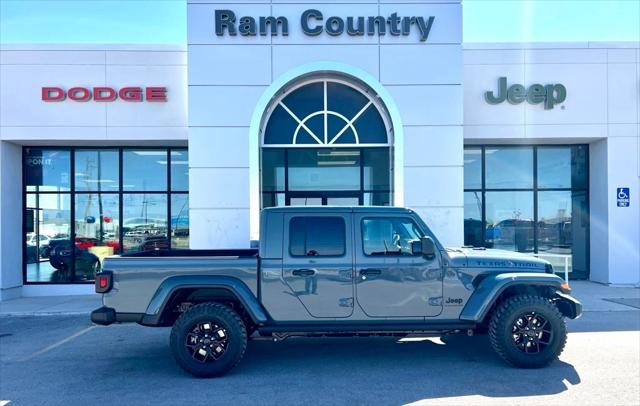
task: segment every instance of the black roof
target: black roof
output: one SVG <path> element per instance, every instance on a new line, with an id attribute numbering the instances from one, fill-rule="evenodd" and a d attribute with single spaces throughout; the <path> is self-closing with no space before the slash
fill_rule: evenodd
<path id="1" fill-rule="evenodd" d="M 380 206 L 287 206 L 285 207 L 272 207 L 263 209 L 264 211 L 273 212 L 299 213 L 312 212 L 356 212 L 379 213 L 409 213 L 413 210 L 402 207 Z"/>

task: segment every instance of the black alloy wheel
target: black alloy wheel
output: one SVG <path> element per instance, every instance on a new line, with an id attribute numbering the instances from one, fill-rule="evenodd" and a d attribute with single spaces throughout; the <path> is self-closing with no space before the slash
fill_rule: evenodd
<path id="1" fill-rule="evenodd" d="M 218 303 L 202 303 L 193 306 L 183 313 L 176 321 L 171 331 L 170 340 L 171 349 L 177 363 L 186 371 L 197 377 L 212 377 L 221 375 L 227 372 L 237 365 L 242 358 L 246 349 L 247 341 L 247 331 L 245 325 L 239 315 L 233 309 Z"/>
<path id="2" fill-rule="evenodd" d="M 512 337 L 518 349 L 526 353 L 538 353 L 548 346 L 551 342 L 553 338 L 553 331 L 550 323 L 542 316 L 533 312 L 523 314 L 517 318 L 513 324 L 512 331 Z"/>

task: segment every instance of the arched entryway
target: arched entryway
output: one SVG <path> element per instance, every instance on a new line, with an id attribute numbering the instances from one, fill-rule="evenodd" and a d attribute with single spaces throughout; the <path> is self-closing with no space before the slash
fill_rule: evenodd
<path id="1" fill-rule="evenodd" d="M 393 205 L 394 170 L 393 149 L 393 128 L 389 114 L 377 93 L 364 83 L 348 76 L 334 73 L 307 74 L 286 84 L 271 100 L 261 121 L 260 138 L 260 208 L 289 205 Z"/>

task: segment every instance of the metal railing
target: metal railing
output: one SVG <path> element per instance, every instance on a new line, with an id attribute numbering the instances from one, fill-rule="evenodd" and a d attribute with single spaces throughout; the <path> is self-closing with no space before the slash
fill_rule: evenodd
<path id="1" fill-rule="evenodd" d="M 569 260 L 571 259 L 571 255 L 561 254 L 538 253 L 533 253 L 530 255 L 540 258 L 544 259 L 544 257 L 559 258 L 563 258 L 564 260 L 564 279 L 568 284 L 569 278 Z"/>

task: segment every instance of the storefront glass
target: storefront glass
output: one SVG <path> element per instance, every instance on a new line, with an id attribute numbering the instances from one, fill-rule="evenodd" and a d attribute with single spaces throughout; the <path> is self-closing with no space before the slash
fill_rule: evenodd
<path id="1" fill-rule="evenodd" d="M 25 215 L 24 283 L 79 283 L 92 281 L 96 272 L 101 269 L 103 259 L 108 255 L 146 250 L 172 248 L 187 248 L 189 244 L 188 173 L 188 153 L 186 149 L 170 148 L 24 148 Z"/>
<path id="2" fill-rule="evenodd" d="M 589 274 L 588 152 L 588 146 L 584 145 L 568 146 L 470 146 L 465 148 L 465 245 L 504 249 L 532 254 L 550 261 L 558 272 L 568 271 L 573 278 L 587 278 Z"/>

